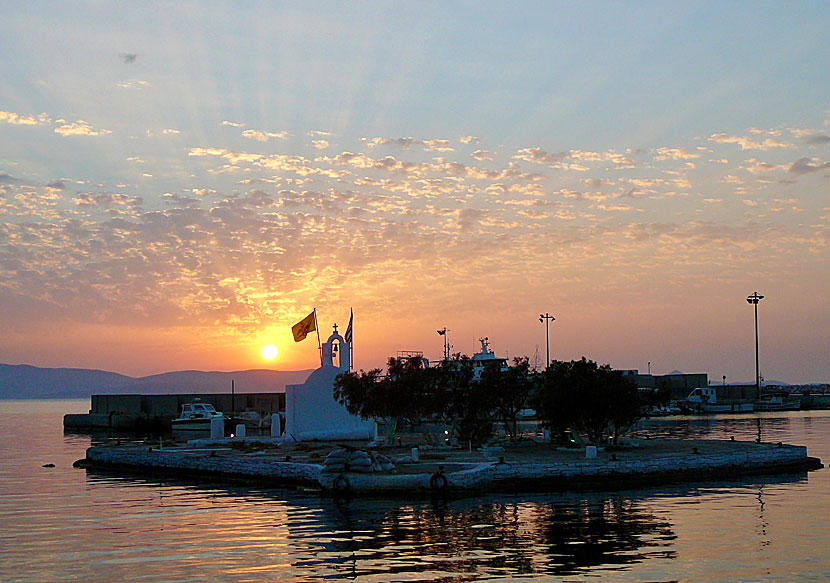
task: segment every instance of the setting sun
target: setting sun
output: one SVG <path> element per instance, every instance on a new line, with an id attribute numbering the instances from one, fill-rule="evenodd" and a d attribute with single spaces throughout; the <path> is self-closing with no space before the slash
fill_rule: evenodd
<path id="1" fill-rule="evenodd" d="M 262 347 L 261 353 L 263 357 L 267 360 L 272 360 L 277 356 L 278 352 L 277 348 L 273 345 L 268 344 Z"/>

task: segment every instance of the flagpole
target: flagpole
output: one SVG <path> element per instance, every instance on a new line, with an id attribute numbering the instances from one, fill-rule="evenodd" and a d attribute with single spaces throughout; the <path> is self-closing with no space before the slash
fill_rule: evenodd
<path id="1" fill-rule="evenodd" d="M 350 344 L 350 369 L 354 371 L 354 359 L 353 338 L 354 334 L 353 313 L 353 309 L 350 308 L 351 337 Z"/>
<path id="2" fill-rule="evenodd" d="M 321 365 L 321 367 L 323 366 L 322 351 L 320 335 L 319 328 L 317 321 L 316 306 L 313 311 L 314 315 L 315 327 L 317 333 L 318 341 L 318 348 Z"/>

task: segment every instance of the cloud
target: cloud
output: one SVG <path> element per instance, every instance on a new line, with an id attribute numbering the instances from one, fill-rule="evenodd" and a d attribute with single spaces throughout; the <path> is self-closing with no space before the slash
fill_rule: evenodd
<path id="1" fill-rule="evenodd" d="M 312 130 L 308 132 L 307 131 L 307 135 L 313 137 L 320 137 L 324 138 L 327 137 L 331 137 L 333 134 L 330 132 L 323 131 L 317 130 Z"/>
<path id="2" fill-rule="evenodd" d="M 7 173 L 3 172 L 4 173 L 0 173 L 0 184 L 9 184 L 22 182 L 20 180 L 12 176 Z"/>
<path id="3" fill-rule="evenodd" d="M 135 62 L 137 58 L 138 55 L 133 53 L 121 53 L 120 52 L 119 57 L 126 64 L 131 64 Z"/>
<path id="4" fill-rule="evenodd" d="M 558 163 L 570 156 L 570 151 L 566 151 L 557 153 L 549 153 L 540 148 L 525 148 L 519 150 L 513 158 L 544 165 L 553 165 Z"/>
<path id="5" fill-rule="evenodd" d="M 288 135 L 287 131 L 279 132 L 266 132 L 250 129 L 242 132 L 243 137 L 260 141 L 265 142 L 269 141 L 270 138 L 287 139 Z"/>
<path id="6" fill-rule="evenodd" d="M 108 193 L 104 192 L 98 193 L 87 192 L 85 193 L 79 193 L 73 198 L 73 202 L 79 206 L 101 206 L 105 207 L 112 206 L 135 206 L 141 204 L 141 198 L 119 193 Z"/>
<path id="7" fill-rule="evenodd" d="M 169 128 L 167 129 L 163 129 L 162 132 L 164 134 L 180 134 L 180 131 L 176 129 Z"/>
<path id="8" fill-rule="evenodd" d="M 668 148 L 664 147 L 658 149 L 654 159 L 659 161 L 664 160 L 687 160 L 699 158 L 700 154 L 689 152 L 681 148 Z"/>
<path id="9" fill-rule="evenodd" d="M 720 143 L 734 143 L 740 145 L 743 150 L 753 149 L 762 150 L 769 150 L 775 148 L 788 148 L 792 145 L 775 139 L 767 138 L 762 141 L 756 140 L 750 137 L 733 136 L 721 133 L 711 135 L 708 139 L 713 142 Z"/>
<path id="10" fill-rule="evenodd" d="M 634 168 L 636 164 L 628 157 L 614 151 L 599 152 L 576 150 L 571 150 L 555 153 L 549 153 L 540 148 L 525 148 L 518 151 L 514 158 L 523 160 L 560 169 L 566 169 L 584 172 L 590 169 L 581 162 L 589 163 L 594 162 L 612 162 L 617 169 Z"/>
<path id="11" fill-rule="evenodd" d="M 746 161 L 746 166 L 741 166 L 751 173 L 757 175 L 770 172 L 787 170 L 787 166 L 783 164 L 772 164 L 758 160 L 754 158 L 751 158 Z"/>
<path id="12" fill-rule="evenodd" d="M 450 144 L 449 140 L 441 139 L 434 139 L 432 140 L 424 140 L 423 143 L 425 146 L 425 151 L 430 152 L 451 152 L 455 150 L 448 144 Z"/>
<path id="13" fill-rule="evenodd" d="M 149 86 L 151 84 L 147 81 L 143 80 L 130 80 L 120 83 L 118 83 L 117 86 L 122 88 L 139 89 Z"/>
<path id="14" fill-rule="evenodd" d="M 54 132 L 64 136 L 97 136 L 111 134 L 111 130 L 101 129 L 95 129 L 86 122 L 82 120 L 78 120 L 77 122 L 66 124 L 54 129 Z"/>
<path id="15" fill-rule="evenodd" d="M 45 185 L 49 188 L 50 188 L 57 190 L 63 190 L 67 187 L 66 186 L 63 180 L 56 180 Z"/>
<path id="16" fill-rule="evenodd" d="M 244 127 L 245 123 L 238 123 L 225 120 L 220 124 L 224 126 L 240 127 Z"/>
<path id="17" fill-rule="evenodd" d="M 462 136 L 458 138 L 459 142 L 463 144 L 471 144 L 475 145 L 479 143 L 479 138 L 478 138 L 474 136 Z"/>
<path id="18" fill-rule="evenodd" d="M 363 139 L 367 142 L 367 146 L 370 150 L 378 146 L 392 145 L 401 147 L 408 148 L 417 143 L 423 143 L 411 137 L 389 139 L 387 138 L 376 137 L 371 139 Z"/>
<path id="19" fill-rule="evenodd" d="M 830 136 L 822 134 L 814 134 L 812 135 L 808 135 L 802 138 L 803 142 L 809 145 L 819 145 L 830 144 Z"/>
<path id="20" fill-rule="evenodd" d="M 471 157 L 479 161 L 489 160 L 493 159 L 492 153 L 488 150 L 480 149 L 476 150 L 470 154 Z"/>
<path id="21" fill-rule="evenodd" d="M 12 125 L 36 125 L 50 123 L 51 121 L 46 114 L 41 114 L 37 117 L 31 116 L 22 116 L 16 113 L 7 111 L 0 111 L 0 122 L 6 123 Z"/>
<path id="22" fill-rule="evenodd" d="M 830 162 L 822 162 L 820 159 L 812 157 L 802 157 L 792 164 L 787 171 L 792 174 L 801 175 L 821 170 L 830 169 Z"/>
<path id="23" fill-rule="evenodd" d="M 313 140 L 311 145 L 315 149 L 325 149 L 329 147 L 329 143 L 327 140 L 321 139 L 317 139 L 319 140 Z"/>

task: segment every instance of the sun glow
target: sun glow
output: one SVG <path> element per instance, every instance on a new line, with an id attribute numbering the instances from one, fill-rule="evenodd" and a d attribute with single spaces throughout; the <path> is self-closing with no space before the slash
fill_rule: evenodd
<path id="1" fill-rule="evenodd" d="M 277 356 L 278 352 L 277 348 L 273 345 L 269 344 L 262 347 L 261 353 L 263 357 L 267 360 L 273 360 Z"/>

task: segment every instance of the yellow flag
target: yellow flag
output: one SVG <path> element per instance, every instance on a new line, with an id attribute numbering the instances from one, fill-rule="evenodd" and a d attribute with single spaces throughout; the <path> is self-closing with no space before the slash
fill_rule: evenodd
<path id="1" fill-rule="evenodd" d="M 314 312 L 310 313 L 310 314 L 292 327 L 292 332 L 295 342 L 299 342 L 305 339 L 309 333 L 316 330 Z"/>

